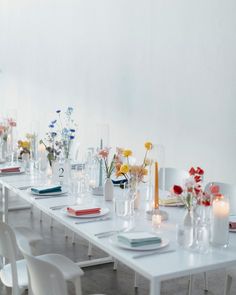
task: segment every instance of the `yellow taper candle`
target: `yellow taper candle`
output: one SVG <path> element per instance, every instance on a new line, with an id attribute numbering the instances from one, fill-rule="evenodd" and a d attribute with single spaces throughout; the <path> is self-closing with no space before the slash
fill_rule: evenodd
<path id="1" fill-rule="evenodd" d="M 158 182 L 158 162 L 155 162 L 155 180 L 154 195 L 154 209 L 155 209 L 159 208 L 159 197 Z"/>

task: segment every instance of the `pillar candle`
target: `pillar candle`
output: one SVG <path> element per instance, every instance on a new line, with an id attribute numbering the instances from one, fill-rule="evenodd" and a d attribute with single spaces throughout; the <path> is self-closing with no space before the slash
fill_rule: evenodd
<path id="1" fill-rule="evenodd" d="M 211 241 L 213 245 L 220 246 L 227 246 L 228 242 L 229 221 L 229 201 L 222 196 L 220 197 L 219 197 L 213 201 L 212 210 L 213 214 L 212 219 L 212 224 Z"/>
<path id="2" fill-rule="evenodd" d="M 158 162 L 155 162 L 155 174 L 154 172 L 155 178 L 154 194 L 154 207 L 155 209 L 159 208 L 159 190 L 158 186 L 159 188 L 158 181 Z"/>

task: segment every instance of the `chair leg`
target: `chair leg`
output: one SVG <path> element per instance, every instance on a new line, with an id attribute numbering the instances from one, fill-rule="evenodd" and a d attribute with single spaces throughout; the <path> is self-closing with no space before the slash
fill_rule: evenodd
<path id="1" fill-rule="evenodd" d="M 42 211 L 40 209 L 40 222 L 42 222 Z"/>
<path id="2" fill-rule="evenodd" d="M 72 243 L 74 246 L 75 242 L 75 233 L 73 231 L 72 236 Z"/>
<path id="3" fill-rule="evenodd" d="M 114 260 L 113 269 L 115 272 L 117 270 L 118 262 L 115 258 Z"/>
<path id="4" fill-rule="evenodd" d="M 54 218 L 50 217 L 50 228 L 53 228 L 53 219 Z"/>
<path id="5" fill-rule="evenodd" d="M 81 281 L 80 277 L 76 278 L 74 281 L 75 291 L 75 295 L 82 295 L 81 282 Z"/>
<path id="6" fill-rule="evenodd" d="M 207 291 L 208 293 L 208 277 L 207 272 L 204 272 L 204 291 Z"/>
<path id="7" fill-rule="evenodd" d="M 87 253 L 88 257 L 90 257 L 92 256 L 92 245 L 89 241 L 88 246 L 88 255 Z"/>
<path id="8" fill-rule="evenodd" d="M 191 295 L 192 294 L 192 290 L 194 283 L 194 276 L 192 275 L 190 275 L 189 278 L 188 293 L 188 295 Z"/>
<path id="9" fill-rule="evenodd" d="M 225 283 L 224 295 L 230 295 L 230 291 L 232 283 L 232 277 L 229 275 L 227 275 Z"/>
<path id="10" fill-rule="evenodd" d="M 138 288 L 139 275 L 136 271 L 134 274 L 134 288 Z"/>
<path id="11" fill-rule="evenodd" d="M 66 227 L 65 226 L 65 231 L 64 235 L 67 240 L 68 237 L 68 231 Z"/>

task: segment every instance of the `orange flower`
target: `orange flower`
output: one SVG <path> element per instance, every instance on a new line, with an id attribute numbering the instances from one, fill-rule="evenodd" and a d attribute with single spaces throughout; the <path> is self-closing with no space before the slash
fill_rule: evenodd
<path id="1" fill-rule="evenodd" d="M 152 148 L 152 143 L 150 142 L 145 142 L 145 144 L 144 145 L 147 150 L 151 150 Z"/>

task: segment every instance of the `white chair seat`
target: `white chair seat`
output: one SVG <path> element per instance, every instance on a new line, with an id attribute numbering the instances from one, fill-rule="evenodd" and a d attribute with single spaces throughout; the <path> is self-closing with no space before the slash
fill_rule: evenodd
<path id="1" fill-rule="evenodd" d="M 39 259 L 50 263 L 54 265 L 58 268 L 59 268 L 63 275 L 66 280 L 72 280 L 78 277 L 79 276 L 83 275 L 84 272 L 79 268 L 76 264 L 66 257 L 58 254 L 47 254 L 38 256 L 36 257 L 39 258 Z"/>
<path id="2" fill-rule="evenodd" d="M 20 260 L 16 261 L 18 277 L 18 283 L 19 287 L 26 288 L 28 285 L 28 278 L 26 262 L 25 260 Z M 1 269 L 0 273 L 0 277 L 2 281 L 2 283 L 8 287 L 12 287 L 13 286 L 12 279 L 12 273 L 11 266 L 12 265 L 8 264 Z"/>

